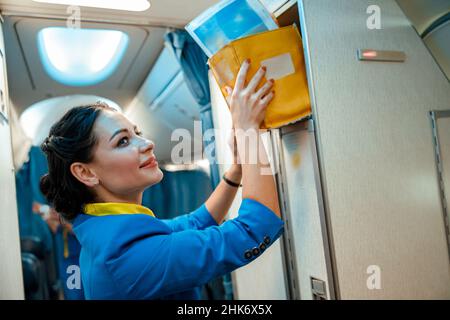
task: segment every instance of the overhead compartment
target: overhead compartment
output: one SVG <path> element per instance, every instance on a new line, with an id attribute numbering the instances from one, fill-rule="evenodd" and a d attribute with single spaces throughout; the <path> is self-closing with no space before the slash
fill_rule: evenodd
<path id="1" fill-rule="evenodd" d="M 128 107 L 126 112 L 130 119 L 136 123 L 145 133 L 145 134 L 155 142 L 158 147 L 158 159 L 162 159 L 167 162 L 171 162 L 171 147 L 174 143 L 171 139 L 174 130 L 182 128 L 190 131 L 190 137 L 198 138 L 198 143 L 202 143 L 202 136 L 194 137 L 194 129 L 195 121 L 199 121 L 200 117 L 200 107 L 192 95 L 187 85 L 184 74 L 178 61 L 171 48 L 165 47 L 138 92 L 136 96 Z"/>
<path id="2" fill-rule="evenodd" d="M 184 79 L 184 74 L 180 71 L 176 75 L 166 86 L 162 92 L 149 104 L 149 110 L 167 123 L 167 125 L 173 129 L 182 128 L 190 130 L 194 130 L 194 121 L 199 121 L 199 106 L 190 92 Z"/>
<path id="3" fill-rule="evenodd" d="M 397 2 L 419 34 L 419 35 L 423 37 L 430 27 L 432 28 L 435 22 L 442 18 L 450 12 L 450 1 L 444 0 L 397 0 Z"/>
<path id="4" fill-rule="evenodd" d="M 179 62 L 170 48 L 165 47 L 162 52 L 147 78 L 140 89 L 136 97 L 146 108 L 153 115 L 155 115 L 171 129 L 184 128 L 192 131 L 194 127 L 194 121 L 199 120 L 200 116 L 199 111 L 200 107 L 192 95 L 187 85 Z"/>
<path id="5" fill-rule="evenodd" d="M 450 20 L 448 22 L 434 30 L 425 37 L 424 41 L 432 53 L 437 62 L 440 66 L 447 77 L 450 81 Z"/>
<path id="6" fill-rule="evenodd" d="M 424 42 L 433 55 L 436 61 L 450 81 L 450 1 L 446 0 L 429 0 L 425 1 L 421 0 L 396 0 L 418 33 L 422 38 Z"/>
<path id="7" fill-rule="evenodd" d="M 173 53 L 165 46 L 155 63 L 146 79 L 140 88 L 136 97 L 138 99 L 148 105 L 152 103 L 167 87 L 177 74 L 181 72 L 181 67 L 179 63 Z"/>

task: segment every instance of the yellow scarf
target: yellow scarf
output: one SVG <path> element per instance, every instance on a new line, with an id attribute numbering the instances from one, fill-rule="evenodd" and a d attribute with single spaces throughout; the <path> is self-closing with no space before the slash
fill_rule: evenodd
<path id="1" fill-rule="evenodd" d="M 89 215 L 96 216 L 120 215 L 127 214 L 145 214 L 150 216 L 155 217 L 154 213 L 149 209 L 143 206 L 137 204 L 129 203 L 119 203 L 107 202 L 105 203 L 89 203 L 84 206 L 84 213 Z"/>

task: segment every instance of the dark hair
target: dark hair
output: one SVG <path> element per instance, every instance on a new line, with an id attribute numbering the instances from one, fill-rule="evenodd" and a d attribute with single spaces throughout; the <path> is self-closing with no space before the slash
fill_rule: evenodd
<path id="1" fill-rule="evenodd" d="M 115 110 L 104 103 L 99 102 L 92 105 L 75 107 L 71 109 L 56 123 L 51 128 L 48 136 L 41 145 L 41 148 L 47 157 L 49 172 L 40 178 L 40 188 L 49 203 L 67 220 L 72 220 L 82 211 L 84 204 L 88 203 L 93 201 L 95 195 L 82 183 L 73 176 L 70 169 L 71 164 L 75 162 L 89 163 L 93 157 L 93 150 L 97 143 L 97 139 L 93 131 L 94 124 L 99 115 L 102 110 Z"/>

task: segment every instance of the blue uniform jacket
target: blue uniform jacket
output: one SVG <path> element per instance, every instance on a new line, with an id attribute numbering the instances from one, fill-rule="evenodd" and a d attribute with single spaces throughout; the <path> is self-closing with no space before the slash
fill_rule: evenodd
<path id="1" fill-rule="evenodd" d="M 204 205 L 192 213 L 169 220 L 161 220 L 146 214 L 123 214 L 95 216 L 80 213 L 74 221 L 74 231 L 81 244 L 80 264 L 81 276 L 86 299 L 199 299 L 199 293 L 197 288 L 215 278 L 247 264 L 258 256 L 280 236 L 283 230 L 283 221 L 274 214 L 270 209 L 258 202 L 250 199 L 243 199 L 239 212 L 239 216 L 218 226 Z"/>

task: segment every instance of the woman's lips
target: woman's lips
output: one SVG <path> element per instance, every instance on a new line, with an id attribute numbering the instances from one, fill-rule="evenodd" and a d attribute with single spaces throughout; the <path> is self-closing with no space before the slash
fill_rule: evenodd
<path id="1" fill-rule="evenodd" d="M 141 169 L 150 168 L 156 167 L 158 164 L 156 157 L 152 156 L 147 160 L 140 166 Z"/>

